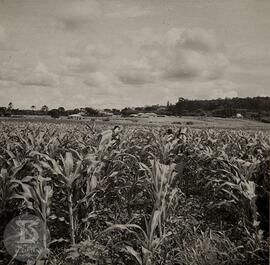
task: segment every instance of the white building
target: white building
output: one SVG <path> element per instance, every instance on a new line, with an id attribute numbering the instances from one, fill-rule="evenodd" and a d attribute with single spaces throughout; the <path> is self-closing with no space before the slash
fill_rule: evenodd
<path id="1" fill-rule="evenodd" d="M 113 116 L 113 113 L 105 111 L 99 111 L 99 115 L 100 114 L 103 116 Z"/>
<path id="2" fill-rule="evenodd" d="M 83 116 L 80 114 L 72 114 L 67 117 L 70 119 L 80 120 L 83 119 Z"/>
<path id="3" fill-rule="evenodd" d="M 152 113 L 148 112 L 150 113 L 146 112 L 148 113 L 138 113 L 137 116 L 143 118 L 155 117 L 158 115 L 156 113 Z"/>
<path id="4" fill-rule="evenodd" d="M 155 113 L 145 113 L 149 116 L 152 117 L 156 117 L 158 115 Z"/>

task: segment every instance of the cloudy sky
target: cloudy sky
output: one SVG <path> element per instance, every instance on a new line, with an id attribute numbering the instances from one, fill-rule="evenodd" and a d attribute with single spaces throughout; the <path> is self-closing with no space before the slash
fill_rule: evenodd
<path id="1" fill-rule="evenodd" d="M 127 106 L 140 106 L 152 104 L 166 104 L 167 101 L 174 102 L 180 97 L 195 99 L 202 99 L 223 97 L 270 96 L 270 1 L 264 0 L 95 0 L 0 0 L 0 106 L 6 106 L 11 100 L 16 108 L 29 108 L 32 104 L 39 108 L 46 103 L 50 108 L 62 106 L 68 108 L 90 106 L 97 108 L 119 108 Z"/>

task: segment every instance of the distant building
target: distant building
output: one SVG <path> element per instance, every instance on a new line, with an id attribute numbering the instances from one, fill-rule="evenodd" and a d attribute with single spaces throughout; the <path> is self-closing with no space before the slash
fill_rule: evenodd
<path id="1" fill-rule="evenodd" d="M 70 119 L 80 120 L 84 118 L 83 117 L 82 114 L 78 113 L 79 114 L 72 114 L 67 117 Z"/>
<path id="2" fill-rule="evenodd" d="M 151 117 L 156 117 L 158 115 L 155 113 L 147 113 L 145 114 Z"/>
<path id="3" fill-rule="evenodd" d="M 99 114 L 102 116 L 113 116 L 113 113 L 105 111 L 99 111 Z"/>

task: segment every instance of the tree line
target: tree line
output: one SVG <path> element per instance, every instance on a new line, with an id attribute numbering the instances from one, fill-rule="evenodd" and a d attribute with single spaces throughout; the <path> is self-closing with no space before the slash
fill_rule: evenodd
<path id="1" fill-rule="evenodd" d="M 55 118 L 62 116 L 69 116 L 67 115 L 82 113 L 87 116 L 98 116 L 107 115 L 103 113 L 110 113 L 116 115 L 128 116 L 132 114 L 153 112 L 159 115 L 190 116 L 205 116 L 222 117 L 226 118 L 230 117 L 234 117 L 239 113 L 246 118 L 259 120 L 267 122 L 270 121 L 270 97 L 252 97 L 240 98 L 238 97 L 232 98 L 204 100 L 191 100 L 180 97 L 174 105 L 168 102 L 166 106 L 152 105 L 141 107 L 128 107 L 121 109 L 111 109 L 107 108 L 101 111 L 91 107 L 79 108 L 71 109 L 67 110 L 63 107 L 55 108 L 50 110 L 47 105 L 43 105 L 39 110 L 34 105 L 30 106 L 30 109 L 22 109 L 14 108 L 14 107 L 11 101 L 7 107 L 0 107 L 0 116 L 25 115 L 49 115 Z"/>
<path id="2" fill-rule="evenodd" d="M 101 113 L 98 110 L 91 107 L 79 108 L 70 109 L 66 110 L 64 107 L 60 107 L 51 109 L 46 105 L 44 105 L 39 109 L 37 109 L 35 105 L 31 105 L 29 109 L 22 109 L 16 108 L 14 107 L 12 102 L 10 102 L 7 107 L 0 107 L 0 116 L 10 117 L 16 115 L 14 116 L 33 115 L 41 116 L 44 115 L 48 115 L 54 118 L 58 118 L 61 116 L 68 116 L 74 114 L 83 113 L 84 115 L 91 116 L 97 116 Z M 120 114 L 120 110 L 114 109 L 109 111 L 114 111 L 115 114 Z"/>
<path id="3" fill-rule="evenodd" d="M 233 98 L 218 99 L 208 100 L 190 100 L 182 98 L 179 98 L 176 104 L 168 104 L 167 107 L 170 112 L 176 115 L 212 116 L 219 117 L 233 117 L 238 113 L 242 114 L 245 118 L 258 118 L 270 115 L 270 97 L 252 97 L 240 98 L 237 97 Z"/>

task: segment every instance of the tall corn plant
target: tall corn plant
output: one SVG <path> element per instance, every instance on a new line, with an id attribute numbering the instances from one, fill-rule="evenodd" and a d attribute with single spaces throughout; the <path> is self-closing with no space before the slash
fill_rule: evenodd
<path id="1" fill-rule="evenodd" d="M 221 160 L 219 157 L 219 167 L 217 170 L 213 170 L 214 175 L 208 183 L 207 185 L 213 187 L 217 197 L 222 198 L 218 203 L 212 203 L 211 207 L 226 207 L 229 209 L 235 209 L 238 213 L 239 224 L 241 223 L 243 226 L 247 235 L 252 242 L 254 249 L 261 244 L 261 231 L 259 229 L 259 223 L 257 220 L 258 214 L 256 204 L 256 186 L 252 180 L 252 175 L 256 172 L 258 165 L 257 160 L 252 163 L 239 159 Z M 214 177 L 218 174 L 220 178 Z"/>
<path id="2" fill-rule="evenodd" d="M 160 222 L 161 221 L 165 222 L 168 208 L 169 208 L 177 191 L 177 190 L 172 188 L 173 182 L 177 174 L 176 169 L 176 164 L 165 165 L 160 163 L 156 158 L 151 161 L 151 168 L 143 163 L 139 163 L 141 170 L 145 172 L 147 179 L 150 184 L 150 192 L 152 196 L 154 203 L 153 211 L 159 210 L 161 214 L 160 218 Z M 160 224 L 160 230 L 161 228 L 161 222 Z"/>
<path id="3" fill-rule="evenodd" d="M 153 264 L 154 256 L 161 243 L 170 234 L 165 232 L 165 224 L 167 211 L 170 206 L 177 191 L 172 188 L 173 180 L 177 174 L 175 170 L 176 166 L 175 164 L 167 165 L 162 164 L 155 158 L 151 163 L 151 167 L 149 167 L 143 163 L 139 162 L 140 169 L 144 172 L 150 185 L 150 192 L 154 203 L 152 213 L 148 221 L 145 219 L 145 230 L 140 226 L 134 224 L 118 225 L 120 224 L 112 225 L 104 232 L 107 232 L 115 229 L 126 230 L 134 234 L 134 232 L 131 228 L 136 229 L 135 234 L 139 243 L 142 247 L 140 252 L 129 246 L 125 246 L 125 250 L 135 258 L 138 264 L 143 265 L 148 265 Z M 142 239 L 140 236 L 142 234 Z"/>
<path id="4" fill-rule="evenodd" d="M 0 154 L 0 161 L 1 161 L 3 165 L 0 172 L 0 196 L 1 200 L 0 205 L 0 211 L 4 211 L 9 200 L 14 190 L 14 186 L 12 182 L 14 180 L 17 178 L 18 174 L 24 167 L 27 163 L 27 159 L 23 159 L 23 161 L 19 156 L 19 154 L 16 154 L 9 149 L 11 148 L 7 149 L 4 149 L 4 154 L 6 155 L 1 156 Z"/>
<path id="5" fill-rule="evenodd" d="M 255 183 L 251 179 L 252 175 L 255 171 L 258 164 L 256 163 L 251 164 L 246 162 L 242 160 L 234 160 L 230 161 L 222 160 L 220 164 L 220 168 L 214 171 L 220 175 L 220 179 L 213 178 L 209 183 L 218 183 L 218 190 L 229 196 L 233 203 L 240 206 L 241 205 L 240 209 L 243 214 L 247 217 L 250 209 L 255 222 L 256 219 L 256 210 L 255 201 L 256 197 L 255 190 Z"/>
<path id="6" fill-rule="evenodd" d="M 177 173 L 181 173 L 181 168 L 174 163 L 167 165 L 160 163 L 155 157 L 154 160 L 151 160 L 151 167 L 149 167 L 143 163 L 139 163 L 141 169 L 146 175 L 151 187 L 150 192 L 152 196 L 154 203 L 153 211 L 150 220 L 157 219 L 157 225 L 159 229 L 159 236 L 160 234 L 159 244 L 167 236 L 165 223 L 167 218 L 169 208 L 171 206 L 175 196 L 178 190 L 173 188 L 173 183 Z M 150 232 L 153 231 L 152 224 L 152 220 L 148 225 L 146 224 L 147 233 L 153 234 Z"/>
<path id="7" fill-rule="evenodd" d="M 34 212 L 36 216 L 37 216 L 42 220 L 43 224 L 43 246 L 46 254 L 48 252 L 47 223 L 51 210 L 50 205 L 51 207 L 51 199 L 53 194 L 53 190 L 51 186 L 46 183 L 52 179 L 46 178 L 41 177 L 43 176 L 31 177 L 30 176 L 25 178 L 22 180 L 12 180 L 13 183 L 21 187 L 22 192 L 18 192 L 14 194 L 10 198 L 17 199 L 21 199 L 25 201 L 26 207 Z"/>
<path id="8" fill-rule="evenodd" d="M 162 131 L 152 130 L 148 137 L 150 141 L 143 148 L 144 152 L 147 152 L 149 155 L 154 156 L 159 158 L 162 163 L 166 164 L 170 164 L 172 161 L 175 155 L 178 151 L 180 146 L 179 143 L 179 139 L 173 134 L 164 134 L 166 133 Z"/>
<path id="9" fill-rule="evenodd" d="M 49 169 L 54 175 L 58 177 L 56 181 L 60 182 L 60 185 L 63 189 L 67 196 L 68 210 L 69 219 L 70 233 L 71 245 L 75 245 L 76 240 L 75 239 L 76 230 L 75 223 L 75 217 L 74 194 L 74 190 L 78 189 L 75 182 L 81 175 L 81 170 L 82 162 L 80 159 L 76 164 L 74 161 L 73 156 L 71 152 L 66 152 L 65 157 L 60 154 L 60 163 L 51 158 L 46 155 L 47 161 L 42 161 L 40 162 L 43 167 Z"/>
<path id="10" fill-rule="evenodd" d="M 4 211 L 6 208 L 8 202 L 11 198 L 13 194 L 14 186 L 12 182 L 14 180 L 17 173 L 20 169 L 20 167 L 15 170 L 10 172 L 5 168 L 2 168 L 0 172 L 0 211 Z"/>

